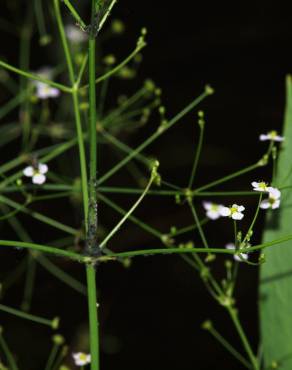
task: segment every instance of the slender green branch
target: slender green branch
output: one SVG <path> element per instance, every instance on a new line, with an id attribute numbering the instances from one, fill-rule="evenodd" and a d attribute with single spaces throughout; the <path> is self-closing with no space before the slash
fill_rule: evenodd
<path id="1" fill-rule="evenodd" d="M 147 44 L 143 44 L 141 45 L 137 45 L 137 46 L 126 58 L 113 68 L 101 76 L 96 78 L 95 81 L 96 85 L 97 84 L 109 78 L 114 75 L 121 69 L 131 61 L 146 45 Z M 89 86 L 88 84 L 83 86 L 80 89 L 81 91 L 88 88 Z"/>
<path id="2" fill-rule="evenodd" d="M 63 2 L 67 7 L 76 21 L 81 27 L 83 29 L 87 28 L 86 27 L 86 25 L 77 11 L 73 6 L 69 0 L 62 0 Z"/>
<path id="3" fill-rule="evenodd" d="M 156 237 L 157 237 L 160 241 L 163 236 L 163 233 L 150 226 L 144 222 L 132 215 L 131 214 L 128 218 L 134 223 L 150 234 Z M 98 198 L 101 200 L 110 207 L 115 210 L 119 213 L 123 215 L 126 215 L 127 211 L 122 208 L 116 204 L 108 198 L 103 195 L 99 193 L 98 194 Z"/>
<path id="4" fill-rule="evenodd" d="M 259 365 L 257 359 L 252 350 L 250 344 L 242 327 L 240 321 L 238 317 L 238 314 L 235 308 L 231 307 L 227 307 L 227 310 L 233 322 L 236 329 L 241 340 L 245 350 L 250 360 L 254 370 L 259 370 Z"/>
<path id="5" fill-rule="evenodd" d="M 253 230 L 254 225 L 258 217 L 259 212 L 260 208 L 260 206 L 262 199 L 263 194 L 261 191 L 259 198 L 255 214 L 253 219 L 245 236 L 242 242 L 242 245 L 245 245 L 246 240 L 247 242 L 251 238 Z"/>
<path id="6" fill-rule="evenodd" d="M 73 235 L 79 235 L 79 231 L 71 227 L 51 218 L 40 213 L 29 209 L 24 206 L 2 195 L 0 195 L 0 201 L 10 207 L 17 209 L 21 212 L 29 215 L 35 219 L 39 221 L 47 224 L 66 233 Z"/>
<path id="7" fill-rule="evenodd" d="M 201 118 L 199 121 L 200 134 L 199 132 L 199 139 L 196 151 L 193 165 L 189 181 L 187 188 L 192 188 L 196 172 L 198 165 L 199 160 L 202 148 L 203 139 L 204 135 L 204 122 Z"/>
<path id="8" fill-rule="evenodd" d="M 231 174 L 214 181 L 208 184 L 202 186 L 198 188 L 193 191 L 194 194 L 198 193 L 202 191 L 223 183 L 242 175 L 252 171 L 263 165 L 259 162 L 242 169 Z"/>
<path id="9" fill-rule="evenodd" d="M 200 235 L 200 237 L 204 246 L 204 247 L 208 249 L 209 247 L 207 240 L 198 216 L 195 208 L 191 199 L 188 201 L 194 220 L 196 225 L 198 229 L 198 231 Z"/>
<path id="10" fill-rule="evenodd" d="M 66 37 L 63 23 L 60 10 L 60 0 L 54 0 L 54 6 L 58 27 L 66 60 L 70 81 L 72 87 L 71 91 L 72 95 L 74 111 L 79 153 L 80 166 L 83 201 L 84 214 L 85 220 L 85 224 L 87 224 L 88 210 L 88 198 L 87 179 L 86 160 L 84 144 L 83 140 L 83 136 L 79 106 L 78 89 L 76 85 L 75 78 L 75 74 L 71 55 L 68 43 Z"/>
<path id="11" fill-rule="evenodd" d="M 76 261 L 83 262 L 88 262 L 88 257 L 80 255 L 80 254 L 65 250 L 49 246 L 33 243 L 16 241 L 6 240 L 0 240 L 0 246 L 6 247 L 30 249 L 41 252 L 55 255 L 64 257 L 69 258 Z"/>
<path id="12" fill-rule="evenodd" d="M 68 93 L 72 93 L 72 88 L 69 87 L 55 82 L 42 77 L 36 74 L 31 73 L 17 68 L 5 62 L 0 60 L 0 67 L 2 67 L 12 72 L 25 77 L 32 80 L 42 82 L 50 86 L 57 88 L 62 91 Z"/>
<path id="13" fill-rule="evenodd" d="M 1 311 L 14 315 L 18 317 L 45 325 L 55 328 L 57 322 L 56 318 L 52 319 L 52 320 L 40 317 L 35 315 L 29 314 L 19 310 L 0 304 L 0 311 Z"/>
<path id="14" fill-rule="evenodd" d="M 152 183 L 155 179 L 154 175 L 153 177 L 152 175 L 146 187 L 141 195 L 135 203 L 130 209 L 118 223 L 105 238 L 102 242 L 101 241 L 100 248 L 101 248 L 106 245 L 106 244 L 114 235 L 120 228 L 127 219 L 128 219 L 138 206 L 146 195 L 151 186 Z"/>
<path id="15" fill-rule="evenodd" d="M 151 249 L 131 251 L 126 252 L 114 253 L 107 253 L 107 255 L 98 258 L 99 261 L 107 260 L 107 258 L 126 258 L 138 256 L 144 256 L 172 254 L 178 254 L 201 253 L 205 253 L 224 254 L 233 255 L 239 253 L 234 250 L 230 250 L 223 248 L 195 248 L 175 248 Z M 250 247 L 240 249 L 240 253 L 248 253 L 257 251 L 286 242 L 287 241 L 292 240 L 292 236 L 291 234 L 275 240 Z"/>
<path id="16" fill-rule="evenodd" d="M 0 327 L 0 349 L 1 347 L 6 357 L 10 370 L 18 370 L 18 367 L 14 358 L 5 340 L 4 339 L 2 332 L 2 327 Z"/>
<path id="17" fill-rule="evenodd" d="M 104 25 L 107 19 L 110 14 L 110 13 L 117 1 L 118 0 L 112 0 L 105 13 L 100 22 L 99 26 L 98 31 L 100 31 Z"/>
<path id="18" fill-rule="evenodd" d="M 53 263 L 46 257 L 42 255 L 38 255 L 40 256 L 37 256 L 37 261 L 48 271 L 53 275 L 66 284 L 81 294 L 86 295 L 87 290 L 85 286 L 73 277 Z"/>
<path id="19" fill-rule="evenodd" d="M 213 326 L 212 323 L 207 322 L 203 324 L 203 328 L 207 330 L 224 348 L 248 369 L 252 369 L 252 367 L 250 363 L 230 344 Z"/>

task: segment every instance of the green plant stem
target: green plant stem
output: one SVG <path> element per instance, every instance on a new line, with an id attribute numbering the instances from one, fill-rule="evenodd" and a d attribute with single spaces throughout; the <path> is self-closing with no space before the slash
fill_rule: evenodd
<path id="1" fill-rule="evenodd" d="M 52 320 L 46 319 L 35 315 L 29 314 L 19 310 L 0 304 L 0 311 L 2 311 L 16 316 L 21 318 L 29 320 L 35 322 L 52 327 L 54 319 Z"/>
<path id="2" fill-rule="evenodd" d="M 84 211 L 85 225 L 88 221 L 88 196 L 87 179 L 86 160 L 84 144 L 83 139 L 83 135 L 79 107 L 78 88 L 75 82 L 75 74 L 73 66 L 72 58 L 70 52 L 69 46 L 66 37 L 65 32 L 60 10 L 60 0 L 54 0 L 54 7 L 59 31 L 66 60 L 69 76 L 70 82 L 72 86 L 71 90 L 73 102 L 75 119 L 76 129 L 78 142 L 81 176 L 81 180 L 83 200 L 83 207 Z"/>
<path id="3" fill-rule="evenodd" d="M 232 179 L 247 173 L 254 170 L 255 169 L 262 166 L 263 165 L 258 162 L 254 164 L 246 167 L 241 170 L 235 172 L 231 174 L 214 181 L 208 184 L 202 186 L 196 189 L 194 189 L 193 193 L 195 194 L 200 192 L 203 190 L 205 190 L 228 181 Z"/>
<path id="4" fill-rule="evenodd" d="M 252 238 L 251 237 L 250 233 L 252 232 L 254 225 L 258 217 L 259 212 L 263 194 L 261 191 L 260 194 L 256 210 L 254 217 L 250 226 L 242 242 L 242 244 L 243 246 L 248 239 L 248 238 Z"/>
<path id="5" fill-rule="evenodd" d="M 78 24 L 84 29 L 86 28 L 86 25 L 82 19 L 79 14 L 73 6 L 69 0 L 62 0 L 63 2 L 67 7 L 72 15 L 75 19 Z"/>
<path id="6" fill-rule="evenodd" d="M 14 358 L 9 348 L 4 339 L 2 332 L 2 328 L 0 328 L 0 346 L 2 349 L 6 357 L 10 370 L 18 370 L 18 367 Z"/>
<path id="7" fill-rule="evenodd" d="M 248 340 L 239 320 L 237 312 L 233 307 L 227 306 L 227 310 L 232 320 L 240 338 L 242 342 L 244 348 L 250 360 L 254 370 L 259 370 L 259 365 L 257 359 L 252 350 Z"/>
<path id="8" fill-rule="evenodd" d="M 53 345 L 46 364 L 45 370 L 51 370 L 54 362 L 56 358 L 58 351 L 59 347 L 60 346 L 54 343 Z"/>
<path id="9" fill-rule="evenodd" d="M 0 67 L 2 67 L 12 72 L 25 77 L 32 80 L 42 82 L 48 85 L 56 88 L 66 93 L 72 93 L 72 88 L 69 87 L 55 82 L 42 77 L 36 74 L 31 73 L 17 68 L 5 62 L 0 60 Z"/>
<path id="10" fill-rule="evenodd" d="M 89 190 L 89 205 L 88 216 L 87 237 L 87 245 L 88 253 L 92 255 L 98 253 L 99 249 L 96 238 L 97 232 L 97 196 L 96 192 L 97 168 L 97 138 L 96 123 L 97 119 L 96 114 L 96 93 L 94 80 L 95 80 L 96 61 L 95 60 L 95 36 L 92 32 L 89 38 L 89 111 L 89 140 L 90 150 L 89 148 L 90 155 L 89 170 L 90 176 L 88 188 Z M 92 17 L 91 22 L 94 23 L 95 9 L 95 1 L 92 0 Z"/>
<path id="11" fill-rule="evenodd" d="M 132 215 L 131 214 L 128 218 L 134 223 L 152 235 L 160 239 L 163 237 L 163 234 L 159 231 L 155 229 L 139 219 Z M 110 207 L 115 210 L 119 213 L 123 215 L 126 215 L 127 211 L 122 208 L 116 204 L 108 198 L 103 195 L 98 193 L 98 198 L 101 200 Z"/>
<path id="12" fill-rule="evenodd" d="M 16 241 L 6 240 L 0 240 L 0 246 L 7 247 L 30 249 L 41 252 L 65 257 L 81 262 L 85 262 L 88 261 L 88 257 L 80 255 L 80 254 L 65 250 L 52 247 L 44 245 L 33 243 Z"/>
<path id="13" fill-rule="evenodd" d="M 88 307 L 89 313 L 90 335 L 90 341 L 91 363 L 91 370 L 100 370 L 99 337 L 99 328 L 97 300 L 96 289 L 95 270 L 95 266 L 87 263 L 86 270 L 87 281 L 88 293 Z"/>
<path id="14" fill-rule="evenodd" d="M 53 263 L 46 257 L 42 255 L 38 255 L 37 258 L 38 262 L 48 271 L 54 276 L 72 288 L 76 291 L 83 295 L 86 295 L 87 293 L 86 287 L 77 280 Z"/>
<path id="15" fill-rule="evenodd" d="M 36 272 L 36 262 L 31 253 L 29 253 L 27 260 L 26 275 L 23 299 L 21 305 L 22 310 L 27 312 L 30 311 L 32 298 Z"/>
<path id="16" fill-rule="evenodd" d="M 190 178 L 189 181 L 188 186 L 187 186 L 189 189 L 192 188 L 196 172 L 198 165 L 199 160 L 202 148 L 202 146 L 204 135 L 204 124 L 198 126 L 200 127 L 199 139 L 196 151 L 193 165 Z"/>
<path id="17" fill-rule="evenodd" d="M 95 79 L 95 84 L 97 84 L 109 78 L 115 74 L 133 59 L 146 45 L 141 44 L 143 45 L 139 46 L 137 46 L 127 57 L 116 66 L 101 76 Z M 81 91 L 88 88 L 89 86 L 90 85 L 85 85 L 80 88 Z"/>
<path id="18" fill-rule="evenodd" d="M 146 195 L 151 185 L 154 180 L 154 178 L 155 177 L 151 176 L 150 180 L 147 185 L 145 189 L 141 195 L 135 203 L 124 216 L 118 223 L 105 238 L 100 244 L 100 248 L 101 248 L 106 245 L 106 244 L 114 235 L 120 228 L 124 222 L 128 219 L 138 206 Z"/>
<path id="19" fill-rule="evenodd" d="M 188 201 L 193 217 L 195 221 L 196 226 L 197 226 L 200 237 L 203 243 L 204 247 L 208 249 L 209 247 L 207 240 L 198 216 L 195 208 L 191 199 L 190 201 Z"/>
<path id="20" fill-rule="evenodd" d="M 159 249 L 161 248 L 140 250 L 116 253 L 109 253 L 105 256 L 99 257 L 97 260 L 101 261 L 106 260 L 109 258 L 129 258 L 137 256 L 148 256 L 160 254 L 179 254 L 200 253 L 204 253 L 224 254 L 233 255 L 238 252 L 234 250 L 230 250 L 223 248 L 206 248 L 202 247 L 200 248 L 194 247 L 196 248 L 167 248 Z M 250 247 L 240 249 L 241 253 L 247 253 L 257 251 L 286 242 L 287 241 L 292 240 L 292 233 L 281 238 L 275 240 Z"/>
<path id="21" fill-rule="evenodd" d="M 97 4 L 96 0 L 92 0 L 91 5 L 91 31 L 89 37 L 89 49 L 88 53 L 89 73 L 89 144 L 90 146 L 89 151 L 90 155 L 89 162 L 89 184 L 88 188 L 89 194 L 89 201 L 87 205 L 88 209 L 88 223 L 86 223 L 86 229 L 87 253 L 91 256 L 100 254 L 100 250 L 97 239 L 97 195 L 96 191 L 97 151 L 96 113 L 96 99 L 95 76 L 96 72 L 95 49 L 95 31 L 93 25 L 95 21 L 97 7 L 99 3 Z M 89 318 L 90 344 L 91 362 L 91 370 L 100 370 L 99 335 L 99 328 L 96 285 L 96 272 L 94 264 L 87 264 L 86 268 L 88 304 Z"/>
<path id="22" fill-rule="evenodd" d="M 73 235 L 79 235 L 79 231 L 67 225 L 65 225 L 60 222 L 46 216 L 38 212 L 36 212 L 25 207 L 25 206 L 18 203 L 2 195 L 0 195 L 0 201 L 8 206 L 16 209 L 23 213 L 27 214 L 39 221 L 47 224 L 66 233 Z"/>
<path id="23" fill-rule="evenodd" d="M 8 113 L 14 109 L 24 101 L 25 101 L 27 97 L 27 93 L 26 91 L 22 91 L 22 92 L 18 94 L 15 96 L 4 105 L 1 106 L 0 111 L 0 119 L 1 119 L 7 115 Z"/>
<path id="24" fill-rule="evenodd" d="M 213 327 L 208 330 L 211 335 L 222 345 L 225 349 L 247 368 L 250 369 L 252 368 L 251 364 L 228 342 L 214 327 Z"/>

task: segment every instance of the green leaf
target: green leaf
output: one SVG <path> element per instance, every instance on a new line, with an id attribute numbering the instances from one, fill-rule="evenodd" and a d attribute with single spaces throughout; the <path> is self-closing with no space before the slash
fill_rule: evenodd
<path id="1" fill-rule="evenodd" d="M 277 363 L 280 370 L 292 370 L 292 242 L 289 241 L 273 248 L 269 248 L 266 252 L 266 262 L 262 265 L 260 273 L 260 315 L 261 337 L 263 352 L 265 369 L 277 368 L 272 366 L 273 360 L 275 367 Z M 292 81 L 291 76 L 287 76 L 286 83 L 286 104 L 283 133 L 285 139 L 281 146 L 278 159 L 277 172 L 274 184 L 277 187 L 284 187 L 292 185 Z M 292 188 L 286 188 L 282 193 L 280 209 L 269 211 L 266 218 L 266 228 L 263 237 L 263 242 L 274 240 L 281 236 L 291 233 L 292 227 Z"/>

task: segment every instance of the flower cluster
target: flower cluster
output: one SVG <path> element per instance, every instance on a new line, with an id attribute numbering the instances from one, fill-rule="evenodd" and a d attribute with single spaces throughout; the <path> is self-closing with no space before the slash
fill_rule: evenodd
<path id="1" fill-rule="evenodd" d="M 239 220 L 243 219 L 245 207 L 241 205 L 233 204 L 231 206 L 227 207 L 221 204 L 214 203 L 207 201 L 203 201 L 203 207 L 205 208 L 207 217 L 212 220 L 215 220 L 221 217 L 229 217 L 235 220 Z M 280 200 L 281 194 L 280 190 L 274 187 L 270 186 L 265 182 L 261 181 L 259 182 L 253 181 L 251 184 L 254 191 L 262 192 L 268 194 L 268 198 L 261 201 L 260 206 L 261 209 L 266 209 L 270 208 L 274 209 L 279 208 L 280 204 Z"/>
<path id="2" fill-rule="evenodd" d="M 241 220 L 244 216 L 243 212 L 245 209 L 245 207 L 241 205 L 233 204 L 232 206 L 228 207 L 227 207 L 223 205 L 205 201 L 204 203 L 203 201 L 203 207 L 205 208 L 206 212 L 206 216 L 210 219 L 215 220 L 219 218 L 220 217 L 229 217 L 235 220 Z"/>

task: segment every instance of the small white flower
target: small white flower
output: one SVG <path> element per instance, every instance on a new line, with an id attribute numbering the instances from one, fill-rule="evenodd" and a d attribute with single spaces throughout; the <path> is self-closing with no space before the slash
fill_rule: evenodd
<path id="1" fill-rule="evenodd" d="M 75 352 L 77 353 L 72 353 L 73 358 L 76 366 L 83 366 L 89 364 L 91 361 L 91 356 L 92 355 L 81 352 Z"/>
<path id="2" fill-rule="evenodd" d="M 223 206 L 218 204 L 206 201 L 203 202 L 203 207 L 205 208 L 207 217 L 212 220 L 214 220 L 218 219 L 221 215 L 221 209 Z"/>
<path id="3" fill-rule="evenodd" d="M 87 36 L 85 32 L 84 32 L 79 28 L 78 27 L 71 24 L 69 24 L 65 26 L 65 32 L 68 39 L 73 43 L 77 44 L 83 42 L 87 40 Z"/>
<path id="4" fill-rule="evenodd" d="M 263 182 L 255 182 L 255 181 L 251 183 L 253 187 L 253 189 L 254 191 L 267 192 L 269 191 L 269 187 L 268 187 L 267 183 Z"/>
<path id="5" fill-rule="evenodd" d="M 281 193 L 279 189 L 271 187 L 269 187 L 269 198 L 264 200 L 261 202 L 260 207 L 262 209 L 268 209 L 270 208 L 275 209 L 279 208 L 280 204 L 280 201 Z"/>
<path id="6" fill-rule="evenodd" d="M 56 88 L 50 86 L 45 83 L 38 81 L 34 81 L 33 83 L 36 87 L 36 96 L 40 99 L 57 98 L 60 94 L 60 90 Z M 52 68 L 45 66 L 47 67 L 43 67 L 37 71 L 35 73 L 39 76 L 46 79 L 52 79 L 53 75 L 53 71 Z"/>
<path id="7" fill-rule="evenodd" d="M 221 216 L 226 217 L 230 217 L 235 220 L 241 220 L 244 216 L 244 214 L 242 213 L 245 209 L 245 207 L 240 205 L 234 204 L 230 207 L 222 207 L 220 211 Z"/>
<path id="8" fill-rule="evenodd" d="M 40 163 L 36 166 L 30 166 L 26 167 L 23 171 L 23 173 L 26 177 L 30 177 L 32 178 L 32 182 L 35 184 L 41 185 L 42 184 L 46 181 L 46 177 L 45 174 L 46 174 L 48 170 L 48 166 L 45 164 Z"/>
<path id="9" fill-rule="evenodd" d="M 37 81 L 36 84 L 36 96 L 40 99 L 56 98 L 57 97 L 60 95 L 60 90 L 56 88 L 50 86 L 42 82 Z"/>
<path id="10" fill-rule="evenodd" d="M 234 260 L 239 261 L 237 262 L 242 262 L 244 260 L 248 260 L 248 254 L 244 253 L 239 253 L 241 254 L 234 254 L 233 256 Z M 225 248 L 231 250 L 235 250 L 236 248 L 234 244 L 233 243 L 230 243 L 226 244 Z"/>
<path id="11" fill-rule="evenodd" d="M 282 142 L 284 139 L 285 138 L 279 135 L 278 135 L 277 131 L 273 130 L 265 134 L 261 134 L 259 138 L 261 142 L 262 141 L 267 141 L 267 140 L 271 141 Z"/>
<path id="12" fill-rule="evenodd" d="M 281 191 L 278 189 L 273 187 L 269 187 L 268 193 L 269 191 L 269 197 L 271 197 L 275 199 L 279 199 L 281 196 Z"/>

